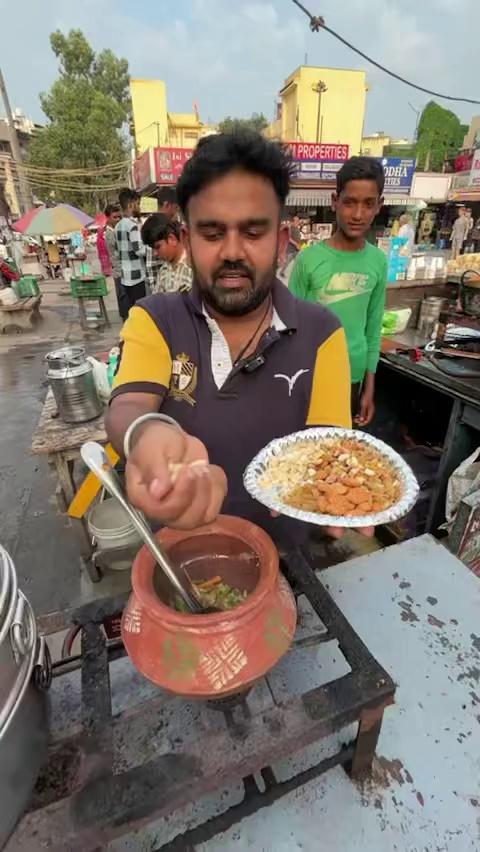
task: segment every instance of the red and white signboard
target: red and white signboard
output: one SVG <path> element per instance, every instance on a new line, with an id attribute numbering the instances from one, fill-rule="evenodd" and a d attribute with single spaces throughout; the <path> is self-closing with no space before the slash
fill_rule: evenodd
<path id="1" fill-rule="evenodd" d="M 184 165 L 190 158 L 194 149 L 166 147 L 156 147 L 153 152 L 154 156 L 154 161 L 155 179 L 158 184 L 175 184 L 182 173 Z"/>
<path id="2" fill-rule="evenodd" d="M 480 187 L 480 148 L 474 152 L 470 174 L 470 186 Z"/>
<path id="3" fill-rule="evenodd" d="M 300 161 L 321 162 L 343 162 L 347 160 L 349 156 L 349 146 L 341 144 L 311 143 L 307 142 L 288 142 L 287 144 L 291 151 L 293 158 Z"/>
<path id="4" fill-rule="evenodd" d="M 337 173 L 349 156 L 349 146 L 341 144 L 300 142 L 289 142 L 287 144 L 291 152 L 293 159 L 296 164 L 296 177 L 300 180 L 334 181 Z"/>

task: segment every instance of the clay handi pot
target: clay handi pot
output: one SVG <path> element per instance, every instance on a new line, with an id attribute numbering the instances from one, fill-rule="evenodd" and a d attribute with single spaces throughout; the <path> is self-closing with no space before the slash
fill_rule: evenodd
<path id="1" fill-rule="evenodd" d="M 187 570 L 191 580 L 204 580 L 219 575 L 231 586 L 249 592 L 245 602 L 228 611 L 203 615 L 187 614 L 174 610 L 171 590 L 149 551 L 144 546 L 137 555 L 132 568 L 132 594 L 122 617 L 122 636 L 127 651 L 135 667 L 146 677 L 159 686 L 180 695 L 201 698 L 224 697 L 245 689 L 271 669 L 287 650 L 295 633 L 297 611 L 293 594 L 285 578 L 280 574 L 277 549 L 268 535 L 258 527 L 242 518 L 220 516 L 214 523 L 191 531 L 163 530 L 157 534 L 177 571 Z"/>

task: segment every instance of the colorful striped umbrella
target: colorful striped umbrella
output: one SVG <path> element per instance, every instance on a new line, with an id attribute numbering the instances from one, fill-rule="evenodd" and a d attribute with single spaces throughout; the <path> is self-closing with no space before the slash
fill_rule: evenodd
<path id="1" fill-rule="evenodd" d="M 53 207 L 40 206 L 29 211 L 13 225 L 14 230 L 25 235 L 38 236 L 60 235 L 82 230 L 94 221 L 91 216 L 68 204 L 59 204 Z"/>

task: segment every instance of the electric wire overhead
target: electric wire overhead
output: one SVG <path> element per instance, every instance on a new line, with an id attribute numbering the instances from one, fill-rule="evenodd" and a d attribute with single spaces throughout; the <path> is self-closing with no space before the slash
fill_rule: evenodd
<path id="1" fill-rule="evenodd" d="M 367 61 L 388 75 L 410 87 L 422 92 L 442 99 L 472 104 L 476 105 L 480 104 L 480 100 L 478 100 L 462 97 L 457 97 L 436 92 L 412 82 L 382 65 L 357 48 L 336 32 L 327 26 L 323 17 L 313 15 L 297 0 L 292 1 L 309 19 L 311 32 L 318 32 L 322 29 L 329 33 L 346 46 Z"/>

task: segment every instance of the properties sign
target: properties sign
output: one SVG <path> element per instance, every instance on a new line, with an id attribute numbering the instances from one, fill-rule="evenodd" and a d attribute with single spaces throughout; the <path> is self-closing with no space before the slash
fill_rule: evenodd
<path id="1" fill-rule="evenodd" d="M 349 156 L 349 146 L 342 144 L 314 143 L 304 142 L 290 142 L 286 143 L 290 150 L 296 166 L 295 175 L 297 179 L 306 180 L 313 180 L 329 182 L 334 181 L 337 173 Z"/>

